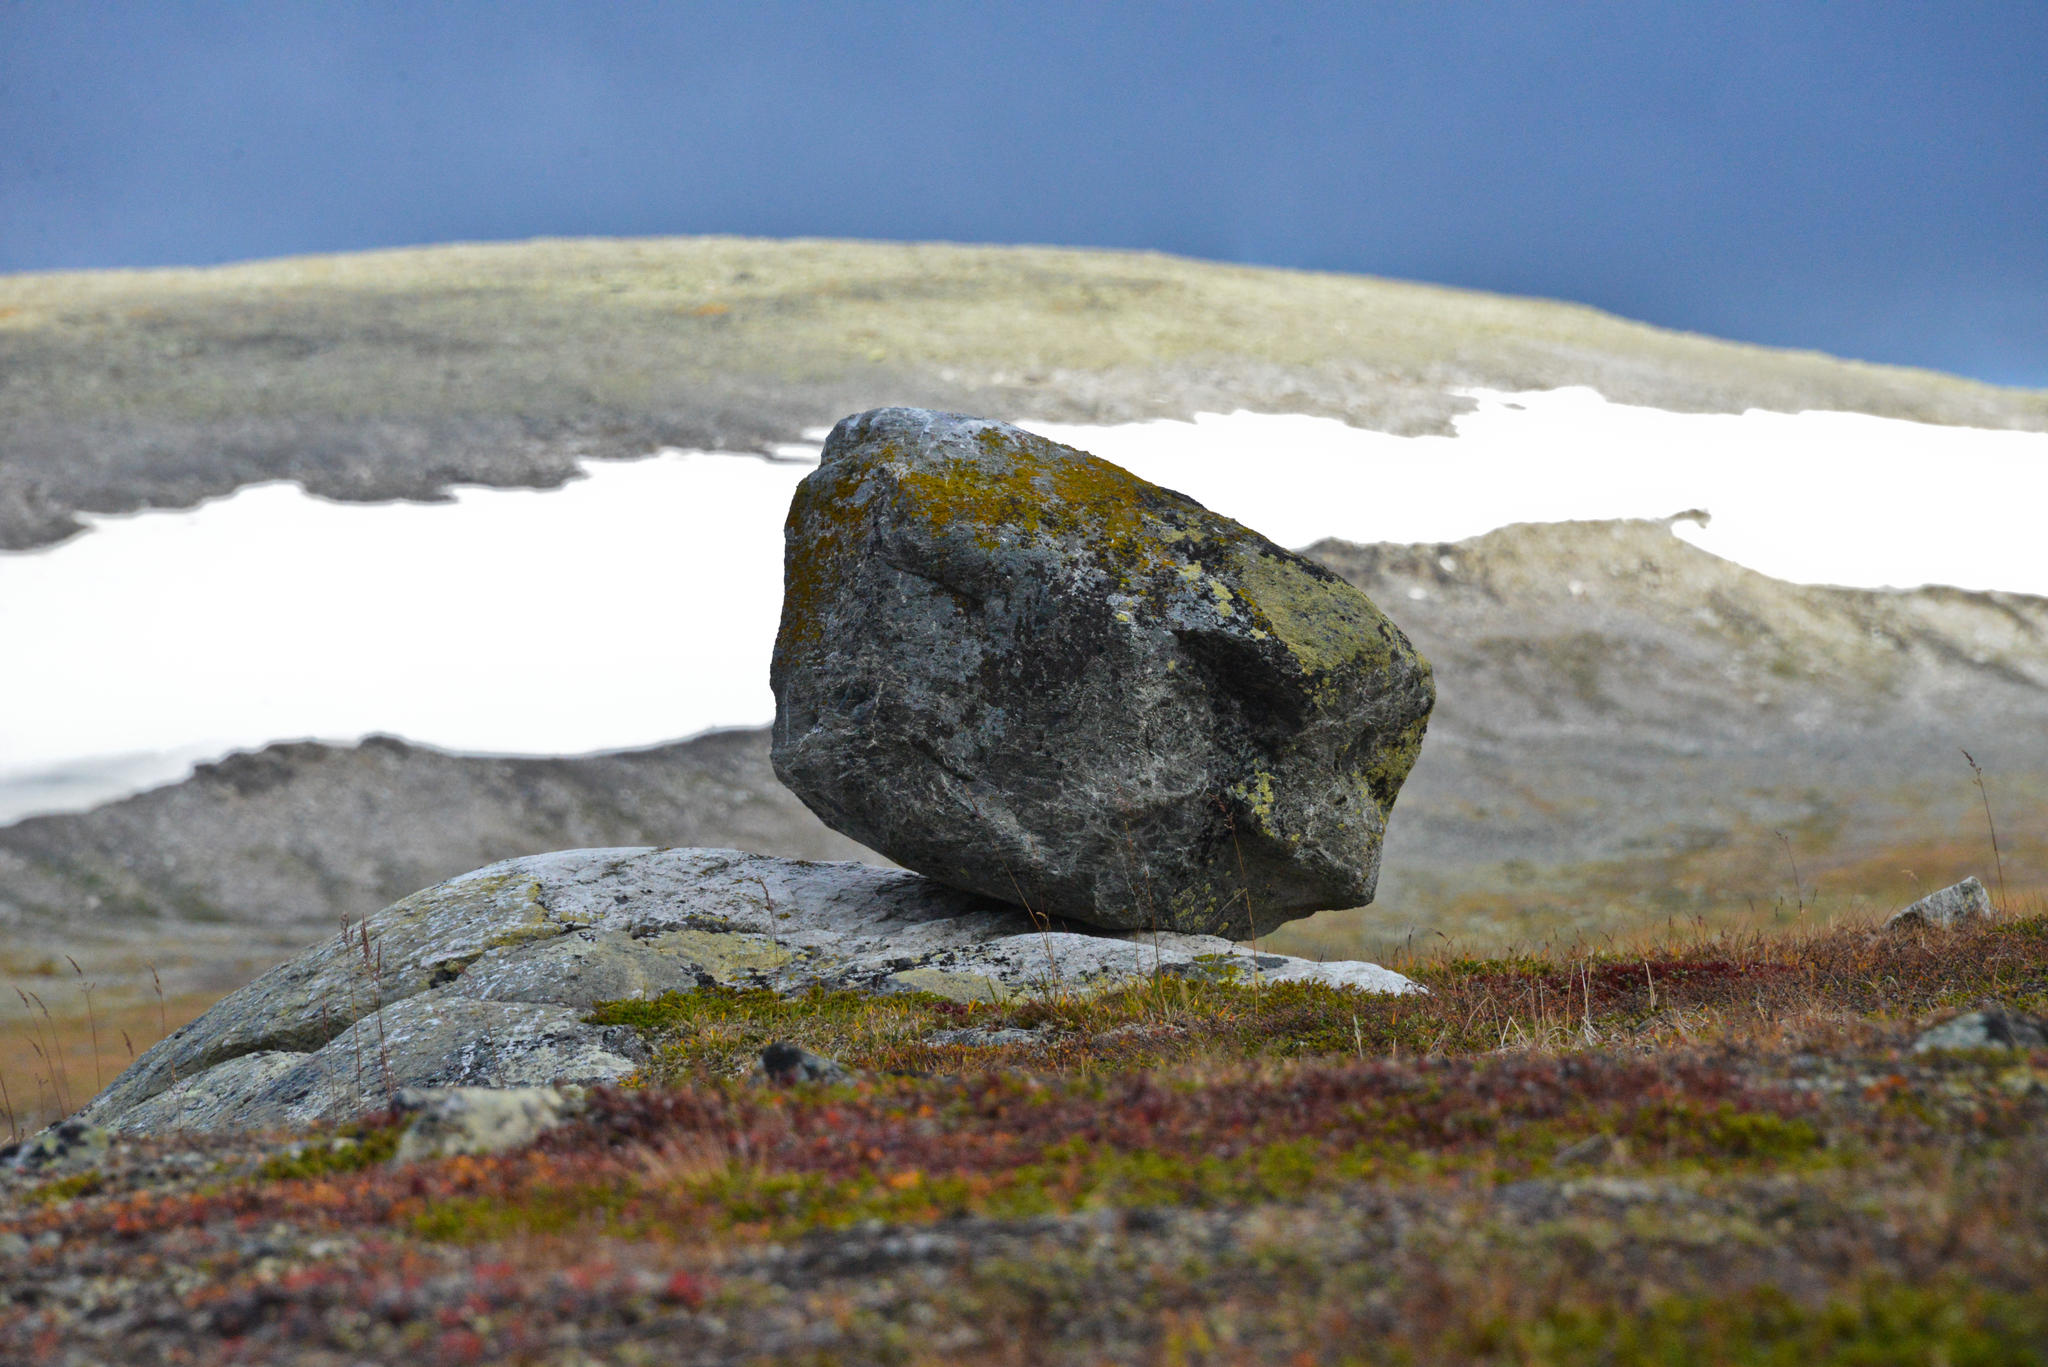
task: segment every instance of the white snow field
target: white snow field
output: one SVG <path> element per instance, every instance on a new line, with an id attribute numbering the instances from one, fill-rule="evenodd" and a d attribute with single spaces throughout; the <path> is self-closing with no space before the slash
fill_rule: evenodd
<path id="1" fill-rule="evenodd" d="M 289 738 L 351 740 L 375 731 L 464 752 L 559 754 L 636 746 L 773 717 L 765 672 L 780 606 L 781 525 L 793 488 L 816 460 L 816 444 L 782 448 L 781 459 L 670 450 L 636 462 L 590 462 L 586 477 L 554 492 L 459 488 L 448 503 L 335 504 L 283 483 L 253 486 L 190 510 L 92 518 L 93 530 L 53 549 L 0 555 L 0 636 L 10 663 L 0 674 L 0 820 L 86 806 L 180 776 L 194 759 Z M 1296 548 L 1330 535 L 1363 542 L 1455 541 L 1511 522 L 1713 513 L 1710 526 L 1677 529 L 1700 547 L 1784 580 L 1878 587 L 1936 583 L 2048 595 L 2040 512 L 2048 506 L 2048 434 L 1959 429 L 1842 413 L 1695 415 L 1613 404 L 1587 388 L 1515 394 L 1480 391 L 1452 437 L 1399 438 L 1313 417 L 1241 413 L 1099 428 L 1033 424 L 1035 430 L 1108 458 Z"/>

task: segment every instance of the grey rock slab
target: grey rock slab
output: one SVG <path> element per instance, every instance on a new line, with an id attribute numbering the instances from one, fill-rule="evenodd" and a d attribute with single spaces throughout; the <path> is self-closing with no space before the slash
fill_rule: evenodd
<path id="1" fill-rule="evenodd" d="M 220 1062 L 263 1050 L 309 1052 L 319 1048 L 378 1007 L 450 982 L 490 949 L 553 939 L 582 923 L 542 902 L 540 882 L 509 861 L 466 874 L 412 895 L 268 971 L 147 1051 L 87 1108 L 87 1115 L 116 1113 Z M 585 870 L 572 859 L 556 876 L 572 879 Z"/>
<path id="2" fill-rule="evenodd" d="M 1044 1036 L 1037 1031 L 1011 1027 L 997 1028 L 968 1027 L 938 1031 L 926 1036 L 926 1042 L 935 1045 L 955 1045 L 976 1048 L 990 1048 L 1014 1045 L 1037 1045 L 1045 1042 Z"/>
<path id="3" fill-rule="evenodd" d="M 655 997 L 708 984 L 747 985 L 790 962 L 794 955 L 768 935 L 738 931 L 686 928 L 642 934 L 625 931 L 579 930 L 547 943 L 496 949 L 486 953 L 452 986 L 455 994 L 480 999 L 589 1006 L 601 1001 Z"/>
<path id="4" fill-rule="evenodd" d="M 131 1133 L 212 1132 L 233 1128 L 233 1118 L 254 1097 L 259 1095 L 276 1079 L 306 1060 L 307 1054 L 280 1050 L 266 1050 L 228 1059 L 196 1075 L 182 1077 L 170 1087 L 120 1114 L 112 1122 L 113 1128 Z"/>
<path id="5" fill-rule="evenodd" d="M 649 1058 L 643 1042 L 630 1027 L 587 1025 L 580 1008 L 522 1003 L 476 1001 L 441 989 L 410 997 L 367 1016 L 316 1051 L 295 1054 L 270 1052 L 227 1060 L 149 1100 L 108 1116 L 109 1129 L 139 1133 L 174 1129 L 228 1131 L 282 1130 L 338 1121 L 392 1106 L 406 1089 L 473 1086 L 504 1087 L 617 1082 Z"/>
<path id="6" fill-rule="evenodd" d="M 226 1119 L 221 1129 L 286 1129 L 339 1120 L 392 1105 L 402 1089 L 465 1086 L 497 1087 L 616 1082 L 634 1071 L 649 1058 L 644 1044 L 631 1028 L 586 1025 L 578 1008 L 522 1003 L 482 1002 L 439 991 L 406 999 L 360 1021 L 288 1071 L 266 1078 Z"/>
<path id="7" fill-rule="evenodd" d="M 396 1109 L 412 1115 L 392 1160 L 397 1164 L 462 1154 L 494 1154 L 522 1147 L 583 1111 L 583 1092 L 574 1087 L 456 1087 L 402 1090 L 395 1099 Z"/>
<path id="8" fill-rule="evenodd" d="M 112 1131 L 106 1127 L 73 1120 L 68 1120 L 46 1128 L 13 1148 L 7 1159 L 9 1165 L 19 1171 L 32 1172 L 81 1167 L 106 1154 L 112 1142 Z"/>
<path id="9" fill-rule="evenodd" d="M 1280 981 L 1307 980 L 1383 993 L 1421 990 L 1406 977 L 1369 962 L 1322 963 L 1254 952 L 1215 936 L 1047 929 L 1021 910 L 907 872 L 854 863 L 817 863 L 705 849 L 571 850 L 505 861 L 418 893 L 373 916 L 346 937 L 332 935 L 237 992 L 145 1053 L 87 1107 L 81 1118 L 123 1130 L 273 1128 L 336 1119 L 381 1106 L 401 1087 L 546 1085 L 617 1080 L 646 1060 L 645 1045 L 629 1026 L 593 1026 L 582 1020 L 595 1001 L 692 990 L 707 982 L 795 993 L 816 986 L 877 991 L 925 990 L 989 1001 L 1042 990 L 1085 991 L 1158 972 Z"/>
<path id="10" fill-rule="evenodd" d="M 1892 915 L 1886 922 L 1887 929 L 1950 928 L 1975 920 L 1992 918 L 1994 911 L 1988 892 L 1978 878 L 1970 876 L 1957 883 L 1934 892 Z"/>
<path id="11" fill-rule="evenodd" d="M 772 755 L 777 775 L 829 825 L 917 871 L 974 893 L 1094 926 L 1254 937 L 1302 915 L 1372 901 L 1388 816 L 1419 751 L 1435 695 L 1430 666 L 1380 608 L 1337 574 L 1184 497 L 1090 455 L 994 421 L 893 407 L 842 420 L 794 497 L 785 533 L 785 601 L 770 674 L 777 701 Z"/>
<path id="12" fill-rule="evenodd" d="M 1923 1031 L 1912 1043 L 1914 1053 L 1984 1049 L 2030 1049 L 2048 1047 L 2048 1021 L 1992 1007 L 1963 1014 Z"/>

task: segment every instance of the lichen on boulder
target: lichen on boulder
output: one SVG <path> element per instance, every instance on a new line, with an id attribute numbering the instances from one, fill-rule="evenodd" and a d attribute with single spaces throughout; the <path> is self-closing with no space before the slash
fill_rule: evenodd
<path id="1" fill-rule="evenodd" d="M 777 773 L 826 823 L 930 877 L 1052 917 L 1107 927 L 1252 937 L 1309 912 L 1371 901 L 1389 812 L 1419 751 L 1434 696 L 1430 667 L 1392 620 L 1340 577 L 1193 501 L 1092 456 L 995 421 L 888 407 L 842 420 L 794 498 L 785 533 L 786 594 L 770 679 L 777 698 L 773 756 Z"/>

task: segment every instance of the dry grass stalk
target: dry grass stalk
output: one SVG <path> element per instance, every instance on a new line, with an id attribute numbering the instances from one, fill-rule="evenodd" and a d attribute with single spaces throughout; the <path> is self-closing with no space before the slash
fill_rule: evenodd
<path id="1" fill-rule="evenodd" d="M 1997 832 L 1983 778 L 1982 770 L 1968 750 L 1961 750 L 1973 774 L 1973 779 L 1979 791 L 1986 818 L 1999 888 L 1999 911 L 2009 912 L 2009 902 Z"/>
<path id="2" fill-rule="evenodd" d="M 89 1025 L 91 1033 L 96 1093 L 104 1087 L 104 1080 L 101 1068 L 98 1023 L 92 1000 L 92 993 L 96 985 L 86 980 L 82 970 L 75 958 L 67 954 L 63 956 L 73 969 L 85 998 Z"/>

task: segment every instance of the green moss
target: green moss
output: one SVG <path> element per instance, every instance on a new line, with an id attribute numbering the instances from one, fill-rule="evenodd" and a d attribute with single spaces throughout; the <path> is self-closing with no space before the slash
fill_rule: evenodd
<path id="1" fill-rule="evenodd" d="M 892 1019 L 921 1021 L 956 1018 L 961 1005 L 930 994 L 914 992 L 878 996 L 867 992 L 818 988 L 787 997 L 767 988 L 706 987 L 669 993 L 653 999 L 632 999 L 599 1003 L 585 1019 L 591 1024 L 625 1024 L 656 1038 L 717 1026 L 747 1023 L 778 1030 L 820 1026 L 851 1026 L 866 1029 Z"/>
<path id="2" fill-rule="evenodd" d="M 646 1072 L 650 1080 L 671 1083 L 735 1076 L 750 1069 L 760 1049 L 773 1042 L 793 1042 L 859 1068 L 926 1071 L 948 1057 L 921 1044 L 922 1037 L 936 1030 L 994 1020 L 1001 1008 L 984 993 L 978 1001 L 964 1001 L 934 992 L 917 990 L 886 994 L 818 989 L 787 997 L 768 989 L 715 986 L 665 994 L 661 997 L 600 1003 L 586 1019 L 591 1023 L 633 1025 L 653 1044 L 654 1058 Z"/>
<path id="3" fill-rule="evenodd" d="M 1816 1307 L 1799 1303 L 1772 1286 L 1723 1297 L 1673 1297 L 1633 1313 L 1614 1306 L 1560 1307 L 1528 1324 L 1499 1320 L 1481 1326 L 1462 1347 L 1465 1352 L 1499 1354 L 1526 1363 L 1612 1367 L 1804 1367 L 1823 1364 L 1859 1367 L 1909 1363 L 1941 1363 L 1951 1367 L 1987 1367 L 2048 1362 L 2048 1298 L 1981 1288 L 1951 1276 L 1926 1286 L 1881 1279 Z"/>
<path id="4" fill-rule="evenodd" d="M 787 998 L 767 989 L 718 986 L 599 1004 L 586 1019 L 592 1023 L 631 1025 L 650 1041 L 655 1052 L 644 1079 L 666 1085 L 735 1077 L 750 1070 L 760 1049 L 776 1041 L 795 1043 L 859 1068 L 882 1073 L 974 1071 L 1011 1062 L 1049 1069 L 1137 1070 L 1192 1056 L 1220 1059 L 1399 1053 L 1490 1048 L 1498 1042 L 1476 1023 L 1463 1028 L 1399 998 L 1310 982 L 1262 983 L 1236 956 L 1203 956 L 1181 972 L 1072 991 L 1053 985 L 1042 993 L 991 1000 L 975 975 L 948 974 L 960 984 L 901 974 L 916 989 L 959 986 L 959 992 L 919 990 L 882 995 L 817 989 Z M 927 1043 L 933 1032 L 965 1026 L 1032 1029 L 1033 1043 L 990 1047 Z"/>
<path id="5" fill-rule="evenodd" d="M 267 1160 L 258 1170 L 258 1177 L 269 1181 L 302 1180 L 357 1171 L 389 1161 L 395 1153 L 404 1128 L 396 1123 L 387 1125 L 347 1127 L 328 1141 L 309 1140 L 295 1152 L 287 1152 Z"/>
<path id="6" fill-rule="evenodd" d="M 654 1231 L 621 1223 L 630 1197 L 626 1187 L 615 1184 L 537 1185 L 526 1188 L 517 1199 L 457 1197 L 435 1201 L 411 1219 L 413 1232 L 423 1238 L 452 1243 L 478 1243 L 522 1235 L 563 1235 L 600 1228 L 624 1237 L 645 1237 Z"/>
<path id="7" fill-rule="evenodd" d="M 45 1205 L 95 1194 L 103 1188 L 105 1181 L 103 1174 L 95 1168 L 84 1171 L 38 1185 L 27 1192 L 24 1199 L 30 1204 Z"/>
<path id="8" fill-rule="evenodd" d="M 1666 1152 L 1718 1161 L 1789 1161 L 1812 1155 L 1824 1147 L 1824 1138 L 1810 1121 L 1764 1113 L 1741 1111 L 1725 1103 L 1705 1110 L 1681 1102 L 1649 1107 L 1635 1116 L 1627 1134 Z"/>

